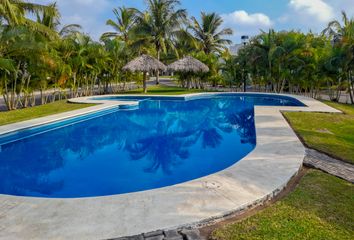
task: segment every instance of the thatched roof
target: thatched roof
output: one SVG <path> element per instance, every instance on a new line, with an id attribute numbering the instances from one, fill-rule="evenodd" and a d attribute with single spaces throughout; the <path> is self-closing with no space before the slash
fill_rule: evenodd
<path id="1" fill-rule="evenodd" d="M 208 72 L 209 70 L 208 66 L 196 59 L 190 56 L 188 56 L 175 62 L 169 65 L 168 68 L 169 70 L 179 72 Z"/>
<path id="2" fill-rule="evenodd" d="M 136 58 L 130 62 L 125 66 L 123 68 L 124 71 L 130 71 L 134 72 L 138 71 L 143 72 L 147 72 L 155 70 L 160 70 L 164 71 L 166 70 L 166 66 L 162 63 L 156 59 L 148 55 L 140 55 L 142 56 Z"/>

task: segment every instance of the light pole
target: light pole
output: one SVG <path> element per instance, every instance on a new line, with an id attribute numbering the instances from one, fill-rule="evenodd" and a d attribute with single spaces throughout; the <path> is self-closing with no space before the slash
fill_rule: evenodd
<path id="1" fill-rule="evenodd" d="M 244 88 L 244 92 L 248 91 L 247 90 L 247 80 L 245 76 L 245 64 L 247 63 L 243 62 L 242 65 L 243 69 L 242 70 L 243 84 Z M 248 44 L 249 40 L 249 36 L 245 35 L 241 36 L 241 41 L 244 47 L 245 46 Z"/>
<path id="2" fill-rule="evenodd" d="M 241 41 L 244 46 L 248 44 L 247 43 L 249 42 L 249 36 L 245 35 L 244 35 L 242 36 L 241 37 Z"/>

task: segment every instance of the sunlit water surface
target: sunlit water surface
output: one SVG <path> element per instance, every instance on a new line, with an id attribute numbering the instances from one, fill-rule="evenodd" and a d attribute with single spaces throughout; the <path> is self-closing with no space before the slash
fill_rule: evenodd
<path id="1" fill-rule="evenodd" d="M 298 105 L 298 103 L 288 99 L 253 96 L 221 96 L 217 97 L 188 101 L 166 100 L 155 100 L 141 101 L 138 110 L 119 110 L 101 115 L 97 115 L 67 123 L 59 123 L 17 133 L 13 136 L 0 137 L 0 194 L 38 197 L 61 198 L 88 197 L 127 193 L 169 186 L 202 177 L 222 170 L 236 163 L 255 148 L 256 140 L 254 117 L 254 105 Z"/>

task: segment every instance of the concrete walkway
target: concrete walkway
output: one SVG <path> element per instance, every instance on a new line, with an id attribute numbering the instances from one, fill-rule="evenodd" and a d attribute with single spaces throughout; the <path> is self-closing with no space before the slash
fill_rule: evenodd
<path id="1" fill-rule="evenodd" d="M 324 154 L 312 149 L 306 149 L 306 156 L 304 160 L 304 165 L 310 167 L 318 169 L 330 174 L 338 177 L 348 181 L 352 183 L 354 183 L 354 165 L 349 163 L 344 162 L 333 158 L 325 154 Z"/>
<path id="2" fill-rule="evenodd" d="M 315 168 L 321 170 L 327 173 L 343 179 L 352 183 L 354 183 L 354 165 L 349 163 L 344 162 L 331 157 L 323 153 L 317 151 L 313 149 L 306 149 L 306 156 L 303 163 L 306 167 Z M 168 240 L 182 240 L 186 239 L 188 240 L 193 239 L 200 240 L 204 239 L 197 228 L 192 229 L 184 229 L 180 230 L 178 229 L 166 231 L 161 230 L 142 234 L 128 237 L 118 238 L 113 240 L 132 240 L 136 239 L 143 240 L 155 239 Z"/>

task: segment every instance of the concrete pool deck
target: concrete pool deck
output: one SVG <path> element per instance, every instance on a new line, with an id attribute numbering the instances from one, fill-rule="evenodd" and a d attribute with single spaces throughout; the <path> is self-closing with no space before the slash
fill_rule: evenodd
<path id="1" fill-rule="evenodd" d="M 295 98 L 304 103 L 308 107 L 277 107 L 255 106 L 255 121 L 257 137 L 257 146 L 250 154 L 232 166 L 224 170 L 208 176 L 173 186 L 140 192 L 102 197 L 73 199 L 52 199 L 21 197 L 0 195 L 0 239 L 106 239 L 124 236 L 129 236 L 161 229 L 168 229 L 198 224 L 242 210 L 272 197 L 284 188 L 292 177 L 296 175 L 301 167 L 305 154 L 305 148 L 282 115 L 280 111 L 307 111 L 341 113 L 339 111 L 311 98 L 297 96 L 283 95 Z M 6 133 L 79 115 L 86 114 L 105 109 L 114 108 L 124 105 L 136 105 L 137 101 L 92 100 L 92 97 L 70 100 L 76 102 L 104 103 L 96 106 L 51 116 L 0 127 L 0 134 Z M 182 98 L 188 98 L 209 95 L 214 93 L 203 93 L 175 96 Z"/>

